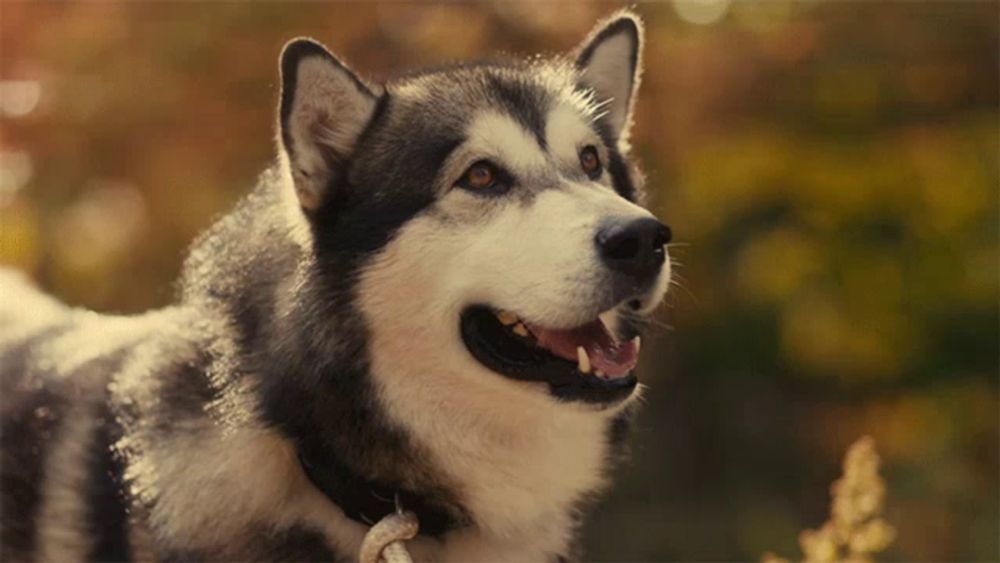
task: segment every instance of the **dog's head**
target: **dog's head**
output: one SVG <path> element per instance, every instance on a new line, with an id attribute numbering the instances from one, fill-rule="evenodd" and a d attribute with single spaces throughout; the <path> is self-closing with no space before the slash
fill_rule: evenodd
<path id="1" fill-rule="evenodd" d="M 552 405 L 620 405 L 638 386 L 633 372 L 640 344 L 635 322 L 659 305 L 670 279 L 670 263 L 665 250 L 671 232 L 642 207 L 638 173 L 629 160 L 629 132 L 641 68 L 642 26 L 635 16 L 622 12 L 596 28 L 571 57 L 521 62 L 485 62 L 424 71 L 377 86 L 368 84 L 316 42 L 302 39 L 288 43 L 281 60 L 280 142 L 285 176 L 323 275 L 350 278 L 351 295 L 366 322 L 370 368 L 377 384 L 391 403 L 402 387 L 446 400 L 461 390 L 479 390 L 464 397 L 491 396 L 490 403 L 540 401 Z"/>

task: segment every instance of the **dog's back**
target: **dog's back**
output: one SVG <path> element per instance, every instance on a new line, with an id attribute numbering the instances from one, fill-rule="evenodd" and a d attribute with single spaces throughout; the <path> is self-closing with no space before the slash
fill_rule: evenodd
<path id="1" fill-rule="evenodd" d="M 21 277 L 4 271 L 0 276 L 0 370 L 0 409 L 2 413 L 2 451 L 0 459 L 0 514 L 2 558 L 6 560 L 30 559 L 37 541 L 37 531 L 34 523 L 42 503 L 45 466 L 54 435 L 62 430 L 68 396 L 44 385 L 44 378 L 32 360 L 41 342 L 64 329 L 71 316 L 68 310 L 31 289 Z"/>
<path id="2" fill-rule="evenodd" d="M 121 436 L 108 401 L 108 384 L 138 342 L 148 339 L 155 331 L 149 317 L 111 317 L 69 308 L 43 295 L 18 274 L 0 271 L 0 410 L 2 414 L 2 460 L 0 464 L 0 516 L 2 560 L 123 560 L 129 558 L 127 517 L 122 492 L 122 465 L 112 453 L 112 444 Z"/>
<path id="3" fill-rule="evenodd" d="M 2 434 L 0 473 L 0 561 L 251 560 L 331 560 L 336 558 L 316 532 L 284 519 L 287 512 L 315 514 L 321 523 L 337 517 L 329 508 L 312 509 L 319 497 L 302 476 L 286 441 L 252 423 L 256 404 L 235 387 L 225 401 L 211 376 L 239 378 L 231 355 L 235 337 L 213 305 L 184 303 L 136 316 L 103 315 L 62 305 L 31 285 L 24 276 L 0 269 L 0 403 Z M 227 233 L 219 226 L 206 244 L 214 250 Z M 221 426 L 227 426 L 254 429 L 224 437 Z M 192 268 L 209 267 L 194 259 Z"/>

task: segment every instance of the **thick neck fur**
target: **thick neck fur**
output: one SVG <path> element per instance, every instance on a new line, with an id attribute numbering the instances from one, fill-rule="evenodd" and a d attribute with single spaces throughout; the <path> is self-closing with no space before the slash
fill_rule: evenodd
<path id="1" fill-rule="evenodd" d="M 336 449 L 337 456 L 355 472 L 374 480 L 416 485 L 423 479 L 412 469 L 421 467 L 419 452 L 402 430 L 389 423 L 381 413 L 367 373 L 366 324 L 353 304 L 352 271 L 338 269 L 339 264 L 322 262 L 308 245 L 297 243 L 284 211 L 278 172 L 267 172 L 257 189 L 199 240 L 185 268 L 184 300 L 225 319 L 235 358 L 226 358 L 239 364 L 236 377 L 251 378 L 259 393 L 258 414 L 264 424 L 274 427 L 302 446 Z M 227 239 L 239 238 L 240 244 L 228 244 Z"/>

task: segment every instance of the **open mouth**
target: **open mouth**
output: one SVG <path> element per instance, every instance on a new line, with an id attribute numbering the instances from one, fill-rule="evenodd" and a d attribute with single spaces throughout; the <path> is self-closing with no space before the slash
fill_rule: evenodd
<path id="1" fill-rule="evenodd" d="M 498 311 L 486 306 L 472 306 L 461 314 L 461 330 L 464 342 L 474 357 L 487 368 L 512 379 L 547 383 L 552 396 L 566 400 L 576 400 L 594 403 L 611 403 L 628 397 L 638 383 L 633 371 L 637 361 L 641 342 L 639 337 L 623 342 L 618 342 L 599 318 L 573 329 L 552 329 L 525 321 L 510 312 Z"/>

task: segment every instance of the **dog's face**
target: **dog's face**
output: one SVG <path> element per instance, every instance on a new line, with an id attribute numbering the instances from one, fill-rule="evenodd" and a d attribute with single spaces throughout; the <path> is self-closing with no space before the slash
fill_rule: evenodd
<path id="1" fill-rule="evenodd" d="M 475 388 L 495 401 L 499 392 L 514 400 L 531 398 L 559 404 L 619 405 L 638 385 L 633 374 L 640 343 L 634 323 L 659 305 L 671 275 L 665 247 L 671 232 L 638 203 L 637 173 L 628 159 L 628 131 L 640 70 L 641 26 L 632 16 L 622 15 L 597 28 L 571 60 L 475 64 L 416 74 L 373 89 L 317 44 L 303 39 L 290 43 L 282 57 L 281 139 L 286 170 L 310 229 L 318 262 L 331 266 L 326 276 L 354 276 L 353 292 L 371 334 L 368 349 L 376 384 L 391 397 L 401 387 L 418 386 L 446 394 Z"/>

